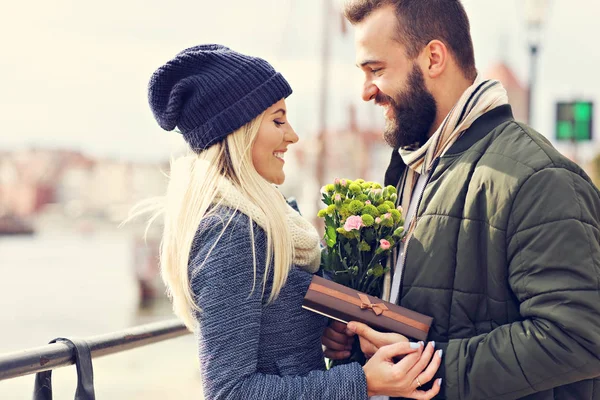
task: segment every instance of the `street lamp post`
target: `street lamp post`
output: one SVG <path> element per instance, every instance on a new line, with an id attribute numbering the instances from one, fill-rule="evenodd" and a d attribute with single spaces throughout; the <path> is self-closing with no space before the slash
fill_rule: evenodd
<path id="1" fill-rule="evenodd" d="M 529 45 L 530 67 L 528 95 L 528 122 L 531 126 L 533 117 L 533 97 L 536 84 L 537 70 L 537 63 L 542 33 L 542 28 L 545 21 L 546 13 L 550 0 L 525 0 L 524 4 L 525 8 L 525 16 L 527 25 Z"/>

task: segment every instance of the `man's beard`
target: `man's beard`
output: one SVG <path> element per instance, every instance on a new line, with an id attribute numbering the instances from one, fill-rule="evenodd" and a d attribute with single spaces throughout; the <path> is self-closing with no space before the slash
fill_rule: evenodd
<path id="1" fill-rule="evenodd" d="M 413 63 L 413 68 L 408 77 L 407 88 L 406 90 L 398 94 L 393 98 L 385 95 L 380 92 L 376 95 L 375 102 L 389 104 L 394 114 L 392 119 L 387 119 L 384 134 L 384 138 L 387 144 L 396 149 L 403 147 L 418 147 L 424 144 L 427 140 L 432 126 L 435 120 L 437 109 L 436 101 L 430 92 L 426 89 L 423 73 L 417 65 Z"/>

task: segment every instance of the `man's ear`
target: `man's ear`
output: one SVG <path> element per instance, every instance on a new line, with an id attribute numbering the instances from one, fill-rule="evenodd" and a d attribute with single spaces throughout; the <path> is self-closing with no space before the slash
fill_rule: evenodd
<path id="1" fill-rule="evenodd" d="M 434 79 L 440 76 L 446 69 L 449 59 L 449 53 L 445 44 L 438 40 L 431 40 L 425 47 L 422 53 L 423 61 L 422 69 L 429 77 Z"/>

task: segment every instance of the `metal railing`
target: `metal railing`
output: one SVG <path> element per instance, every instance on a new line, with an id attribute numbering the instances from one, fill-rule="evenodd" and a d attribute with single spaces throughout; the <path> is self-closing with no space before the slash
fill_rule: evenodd
<path id="1" fill-rule="evenodd" d="M 169 320 L 171 321 L 160 322 L 139 326 L 125 330 L 92 337 L 85 340 L 90 347 L 92 358 L 112 354 L 189 334 L 191 332 L 178 320 Z M 65 343 L 54 343 L 39 347 L 0 355 L 0 381 L 49 370 L 64 366 L 75 364 L 75 357 L 74 350 Z"/>

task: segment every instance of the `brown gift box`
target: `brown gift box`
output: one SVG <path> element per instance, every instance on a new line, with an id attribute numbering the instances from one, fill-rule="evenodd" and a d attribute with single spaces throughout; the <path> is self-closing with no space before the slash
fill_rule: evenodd
<path id="1" fill-rule="evenodd" d="M 356 321 L 364 323 L 376 330 L 384 332 L 395 332 L 413 339 L 426 341 L 433 318 L 385 301 L 315 275 L 304 298 L 302 307 L 306 309 L 345 323 L 352 321 Z"/>

